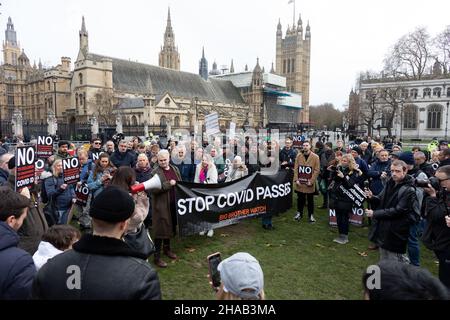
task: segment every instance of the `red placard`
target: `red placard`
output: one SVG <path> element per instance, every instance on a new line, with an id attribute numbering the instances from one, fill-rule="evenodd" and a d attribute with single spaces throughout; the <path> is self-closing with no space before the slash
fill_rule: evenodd
<path id="1" fill-rule="evenodd" d="M 37 143 L 37 148 L 36 155 L 38 158 L 42 158 L 45 159 L 49 157 L 53 154 L 53 138 L 49 136 L 38 136 Z"/>
<path id="2" fill-rule="evenodd" d="M 35 162 L 36 158 L 34 146 L 26 146 L 22 147 L 17 147 L 15 156 L 16 172 L 15 190 L 21 189 L 25 187 L 30 187 L 34 185 L 35 179 Z"/>
<path id="3" fill-rule="evenodd" d="M 298 179 L 300 184 L 307 184 L 308 181 L 312 179 L 313 168 L 309 166 L 307 166 L 299 165 L 298 170 Z"/>
<path id="4" fill-rule="evenodd" d="M 75 191 L 77 203 L 78 204 L 82 206 L 86 206 L 87 204 L 88 199 L 89 195 L 89 188 L 86 186 L 88 185 L 84 183 L 82 184 L 77 184 L 75 187 Z"/>

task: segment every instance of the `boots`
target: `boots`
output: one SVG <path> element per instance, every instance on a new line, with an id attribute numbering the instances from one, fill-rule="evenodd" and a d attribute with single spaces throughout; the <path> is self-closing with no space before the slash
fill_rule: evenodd
<path id="1" fill-rule="evenodd" d="M 177 258 L 176 254 L 171 251 L 170 246 L 171 245 L 164 245 L 163 247 L 163 251 L 166 256 L 173 260 L 176 260 Z"/>
<path id="2" fill-rule="evenodd" d="M 161 268 L 165 268 L 167 267 L 167 263 L 160 259 L 160 252 L 154 254 L 154 261 L 155 265 Z"/>

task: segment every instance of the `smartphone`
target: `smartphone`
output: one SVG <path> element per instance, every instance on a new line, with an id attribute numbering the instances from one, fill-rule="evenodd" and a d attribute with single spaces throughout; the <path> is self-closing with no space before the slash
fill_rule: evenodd
<path id="1" fill-rule="evenodd" d="M 221 261 L 221 254 L 220 252 L 216 252 L 216 253 L 209 255 L 207 258 L 209 270 L 210 280 L 211 278 L 213 288 L 217 288 L 220 286 L 221 282 L 220 274 L 218 270 L 218 266 Z"/>

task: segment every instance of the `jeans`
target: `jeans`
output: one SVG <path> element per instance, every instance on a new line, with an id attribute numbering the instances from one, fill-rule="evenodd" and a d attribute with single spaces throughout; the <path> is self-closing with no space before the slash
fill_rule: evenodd
<path id="1" fill-rule="evenodd" d="M 307 205 L 309 218 L 313 215 L 314 211 L 314 194 L 312 193 L 305 193 L 297 192 L 297 211 L 301 213 L 303 216 L 303 210 L 307 200 Z"/>
<path id="2" fill-rule="evenodd" d="M 422 235 L 424 229 L 425 221 L 426 220 L 421 220 L 421 221 L 410 226 L 410 229 L 408 241 L 408 254 L 411 264 L 415 266 L 420 266 L 420 250 L 419 239 Z"/>
<path id="3" fill-rule="evenodd" d="M 70 209 L 69 207 L 68 209 L 64 210 L 60 210 L 58 209 L 56 210 L 58 218 L 58 222 L 55 224 L 62 225 L 67 224 L 68 216 Z"/>
<path id="4" fill-rule="evenodd" d="M 348 235 L 349 231 L 349 214 L 348 210 L 335 209 L 337 224 L 339 232 L 339 234 L 346 235 Z"/>
<path id="5" fill-rule="evenodd" d="M 266 215 L 262 217 L 262 225 L 266 225 L 267 226 L 272 225 L 272 215 Z"/>
<path id="6" fill-rule="evenodd" d="M 435 251 L 435 253 L 439 261 L 439 278 L 442 283 L 446 286 L 450 293 L 450 250 L 446 251 Z"/>

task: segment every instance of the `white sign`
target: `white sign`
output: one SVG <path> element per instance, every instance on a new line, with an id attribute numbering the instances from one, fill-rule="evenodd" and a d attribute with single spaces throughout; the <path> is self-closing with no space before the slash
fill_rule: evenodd
<path id="1" fill-rule="evenodd" d="M 209 135 L 220 133 L 219 125 L 218 120 L 218 113 L 214 112 L 205 116 L 205 120 L 206 134 Z"/>

